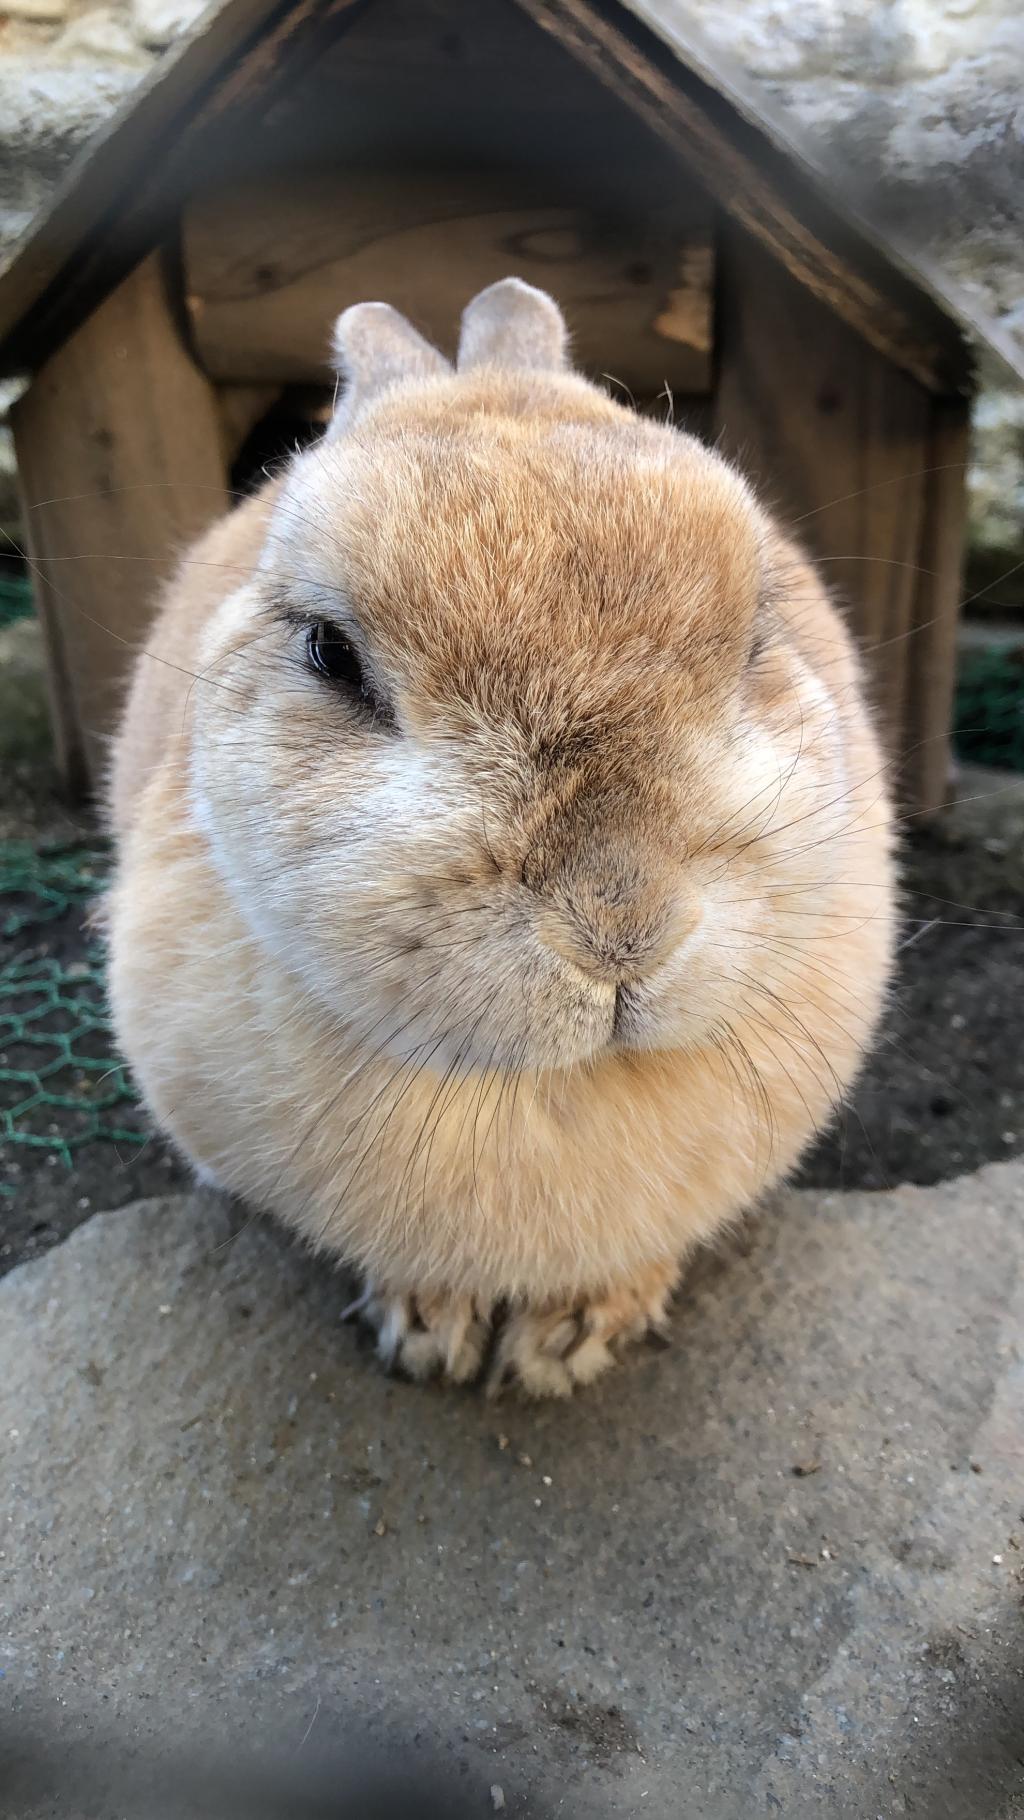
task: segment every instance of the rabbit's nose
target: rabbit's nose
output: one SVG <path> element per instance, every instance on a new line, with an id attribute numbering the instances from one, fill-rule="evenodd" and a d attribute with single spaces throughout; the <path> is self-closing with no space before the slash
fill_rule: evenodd
<path id="1" fill-rule="evenodd" d="M 620 877 L 606 875 L 557 890 L 539 917 L 539 932 L 544 943 L 593 980 L 617 987 L 639 981 L 657 969 L 692 933 L 700 919 L 699 905 L 677 890 L 660 889 L 647 880 L 630 882 Z"/>

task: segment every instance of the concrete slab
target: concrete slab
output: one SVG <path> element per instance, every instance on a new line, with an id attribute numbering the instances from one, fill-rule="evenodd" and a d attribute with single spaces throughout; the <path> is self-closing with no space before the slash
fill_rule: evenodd
<path id="1" fill-rule="evenodd" d="M 345 1285 L 267 1226 L 206 1196 L 154 1201 L 99 1218 L 0 1285 L 0 1437 L 5 1455 L 2 1696 L 9 1726 L 47 1732 L 53 1777 L 78 1744 L 107 1740 L 122 1768 L 157 1746 L 191 1750 L 204 1737 L 243 1757 L 272 1741 L 296 1765 L 342 1738 L 436 1741 L 474 1813 L 652 1816 L 657 1820 L 746 1820 L 752 1815 L 981 1817 L 1024 1815 L 1024 1166 L 1013 1163 L 943 1187 L 870 1196 L 791 1194 L 693 1275 L 676 1313 L 672 1350 L 642 1353 L 572 1406 L 525 1407 L 386 1380 L 338 1317 Z M 87 1806 L 64 1786 L 62 1801 L 6 1808 L 13 1815 L 129 1812 L 113 1795 Z"/>

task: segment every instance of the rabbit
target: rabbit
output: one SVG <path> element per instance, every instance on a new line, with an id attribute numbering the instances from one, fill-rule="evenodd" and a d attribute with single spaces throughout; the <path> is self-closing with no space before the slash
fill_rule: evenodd
<path id="1" fill-rule="evenodd" d="M 629 1342 L 661 1332 L 686 1258 L 784 1177 L 842 1099 L 872 1038 L 889 981 L 894 929 L 893 825 L 884 764 L 851 639 L 814 569 L 723 456 L 671 426 L 641 417 L 569 368 L 566 323 L 552 298 L 512 277 L 481 292 L 465 309 L 455 368 L 385 303 L 347 308 L 333 334 L 341 396 L 325 435 L 204 535 L 182 563 L 135 670 L 108 786 L 119 856 L 108 910 L 114 1028 L 155 1119 L 205 1179 L 275 1215 L 311 1245 L 358 1271 L 381 1359 L 405 1373 L 560 1397 L 600 1376 Z"/>

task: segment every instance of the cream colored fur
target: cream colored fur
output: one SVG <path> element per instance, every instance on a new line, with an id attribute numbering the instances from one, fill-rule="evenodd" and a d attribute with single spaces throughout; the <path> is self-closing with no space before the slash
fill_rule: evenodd
<path id="1" fill-rule="evenodd" d="M 493 1305 L 504 1299 L 518 1311 L 499 1357 L 531 1390 L 561 1390 L 602 1370 L 614 1341 L 658 1320 L 682 1258 L 792 1165 L 852 1079 L 875 1026 L 889 970 L 893 923 L 891 827 L 883 769 L 849 639 L 817 576 L 726 463 L 687 436 L 639 419 L 566 370 L 553 304 L 513 284 L 486 292 L 467 319 L 460 371 L 430 357 L 400 318 L 347 311 L 338 328 L 347 393 L 331 435 L 213 529 L 185 558 L 136 671 L 109 792 L 121 859 L 110 905 L 113 1003 L 118 1035 L 156 1119 L 201 1170 L 369 1275 L 384 1350 L 467 1377 L 480 1365 Z M 303 629 L 283 614 L 334 621 L 353 639 L 396 724 L 377 722 L 307 664 Z"/>

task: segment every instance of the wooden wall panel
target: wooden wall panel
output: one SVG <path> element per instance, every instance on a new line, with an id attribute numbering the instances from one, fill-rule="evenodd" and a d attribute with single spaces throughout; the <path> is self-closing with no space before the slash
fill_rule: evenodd
<path id="1" fill-rule="evenodd" d="M 529 181 L 468 173 L 369 173 L 356 170 L 240 189 L 200 199 L 186 211 L 183 234 L 187 301 L 196 351 L 205 369 L 219 381 L 313 382 L 327 375 L 330 326 L 341 309 L 355 302 L 381 298 L 408 314 L 429 338 L 452 353 L 462 308 L 478 289 L 512 273 L 553 292 L 567 313 L 578 364 L 592 374 L 611 372 L 635 392 L 705 393 L 710 383 L 713 277 L 711 210 L 695 195 L 675 208 L 673 225 L 624 226 L 576 206 L 557 204 L 549 193 L 542 202 Z"/>
<path id="2" fill-rule="evenodd" d="M 219 413 L 213 389 L 189 356 L 174 321 L 162 260 L 155 254 L 138 266 L 47 362 L 17 406 L 13 423 L 32 577 L 49 652 L 49 681 L 59 763 L 72 790 L 93 789 L 101 779 L 132 660 L 144 644 L 157 590 L 171 570 L 178 551 L 228 505 Z"/>
<path id="3" fill-rule="evenodd" d="M 719 377 L 713 405 L 714 426 L 722 446 L 756 482 L 763 497 L 821 561 L 823 574 L 847 611 L 864 650 L 874 697 L 894 756 L 905 746 L 908 675 L 918 659 L 918 635 L 922 550 L 931 448 L 932 398 L 810 295 L 752 241 L 734 231 L 722 252 L 718 335 Z M 945 595 L 941 613 L 955 620 L 955 600 Z"/>
<path id="4" fill-rule="evenodd" d="M 956 670 L 957 627 L 962 597 L 967 505 L 965 477 L 969 448 L 969 407 L 963 399 L 936 400 L 932 412 L 919 573 L 915 592 L 910 661 L 906 668 L 903 719 L 904 758 L 901 776 L 906 800 L 926 814 L 939 810 L 949 798 L 951 776 L 950 729 Z"/>

